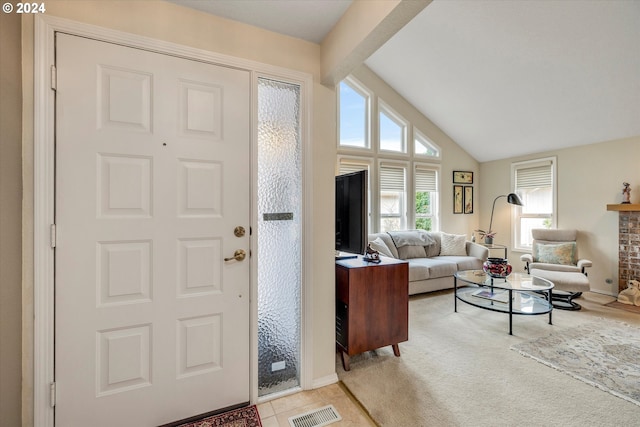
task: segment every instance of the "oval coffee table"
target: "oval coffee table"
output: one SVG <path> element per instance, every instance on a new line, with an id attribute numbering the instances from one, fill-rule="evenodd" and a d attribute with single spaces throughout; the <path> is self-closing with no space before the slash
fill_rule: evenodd
<path id="1" fill-rule="evenodd" d="M 480 308 L 509 314 L 509 334 L 512 335 L 512 315 L 537 315 L 549 313 L 549 324 L 552 324 L 552 291 L 554 284 L 549 280 L 523 273 L 512 273 L 506 278 L 493 278 L 481 270 L 465 270 L 454 273 L 454 311 L 457 312 L 457 300 Z M 465 286 L 461 287 L 458 280 Z"/>

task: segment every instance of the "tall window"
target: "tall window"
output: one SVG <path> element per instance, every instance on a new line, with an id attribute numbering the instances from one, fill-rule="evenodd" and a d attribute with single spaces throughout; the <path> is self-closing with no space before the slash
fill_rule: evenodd
<path id="1" fill-rule="evenodd" d="M 349 76 L 338 85 L 338 138 L 336 175 L 367 169 L 369 180 L 369 219 L 368 224 L 370 233 L 413 228 L 420 228 L 435 231 L 439 230 L 439 165 L 424 162 L 438 163 L 441 158 L 441 149 L 411 123 L 384 101 L 353 77 Z"/>
<path id="2" fill-rule="evenodd" d="M 437 222 L 438 185 L 437 180 L 438 174 L 437 169 L 424 165 L 416 165 L 414 171 L 415 211 L 414 209 L 415 221 L 415 228 L 423 229 L 429 231 L 438 229 Z"/>
<path id="3" fill-rule="evenodd" d="M 369 134 L 370 100 L 369 94 L 354 81 L 348 79 L 342 81 L 339 86 L 339 108 L 340 120 L 339 129 L 340 133 L 339 138 L 339 144 L 344 147 L 365 148 L 370 148 Z"/>
<path id="4" fill-rule="evenodd" d="M 379 123 L 379 145 L 381 150 L 402 153 L 406 152 L 406 124 L 384 104 L 380 102 Z"/>
<path id="5" fill-rule="evenodd" d="M 524 206 L 516 206 L 514 210 L 515 221 L 513 221 L 515 242 L 514 246 L 516 250 L 530 250 L 532 246 L 531 230 L 535 228 L 551 228 L 555 226 L 556 222 L 556 157 L 516 163 L 512 163 L 512 175 L 515 191 L 522 199 Z"/>
<path id="6" fill-rule="evenodd" d="M 406 192 L 405 188 L 406 176 L 406 169 L 404 166 L 382 163 L 379 169 L 380 180 L 379 189 L 380 231 L 400 230 L 406 228 Z"/>

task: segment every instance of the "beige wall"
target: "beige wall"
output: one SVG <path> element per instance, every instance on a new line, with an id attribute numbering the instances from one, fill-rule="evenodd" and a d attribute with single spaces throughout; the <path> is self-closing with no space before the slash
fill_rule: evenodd
<path id="1" fill-rule="evenodd" d="M 428 137 L 442 149 L 442 157 L 440 161 L 427 161 L 431 163 L 438 163 L 441 167 L 441 193 L 440 197 L 441 231 L 457 234 L 466 234 L 470 239 L 473 231 L 477 229 L 479 214 L 475 205 L 473 214 L 453 214 L 453 191 L 452 174 L 454 170 L 474 171 L 474 197 L 477 201 L 477 195 L 479 191 L 479 173 L 480 167 L 479 163 L 433 123 L 417 110 L 367 67 L 362 65 L 351 74 L 373 92 L 388 105 Z"/>
<path id="2" fill-rule="evenodd" d="M 498 195 L 511 192 L 510 166 L 512 162 L 551 156 L 557 156 L 558 212 L 558 228 L 575 228 L 579 230 L 578 244 L 580 256 L 593 261 L 593 267 L 589 269 L 591 290 L 602 293 L 617 295 L 618 261 L 618 213 L 606 211 L 606 204 L 620 203 L 622 199 L 622 182 L 629 182 L 632 188 L 631 203 L 640 203 L 640 170 L 637 163 L 640 158 L 640 136 L 632 138 L 603 142 L 590 145 L 483 163 L 479 166 L 482 179 L 481 207 L 481 224 L 488 226 L 492 201 Z M 493 224 L 498 233 L 495 242 L 511 245 L 511 222 L 510 209 L 502 198 L 496 205 Z M 521 253 L 511 252 L 509 258 L 514 267 L 514 271 L 523 271 L 523 263 L 519 261 Z"/>
<path id="3" fill-rule="evenodd" d="M 21 186 L 21 95 L 21 23 L 19 15 L 1 13 L 0 18 L 0 104 L 0 424 L 8 426 L 16 426 L 20 425 L 21 409 L 21 295 L 21 205 L 22 201 Z"/>

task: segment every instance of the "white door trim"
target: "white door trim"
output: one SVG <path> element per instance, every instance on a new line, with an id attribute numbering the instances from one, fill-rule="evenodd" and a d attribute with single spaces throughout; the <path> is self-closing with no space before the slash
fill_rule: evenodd
<path id="1" fill-rule="evenodd" d="M 252 86 L 256 85 L 258 74 L 267 74 L 282 81 L 301 84 L 302 92 L 303 181 L 304 200 L 303 211 L 303 249 L 301 385 L 303 389 L 313 388 L 312 305 L 312 211 L 311 158 L 310 154 L 311 140 L 310 124 L 313 80 L 311 75 L 253 61 L 194 48 L 46 15 L 37 15 L 35 19 L 34 44 L 34 169 L 33 260 L 34 357 L 33 366 L 33 418 L 35 426 L 54 427 L 54 419 L 51 388 L 54 378 L 54 254 L 51 236 L 51 226 L 54 222 L 55 178 L 54 174 L 55 160 L 55 97 L 52 88 L 52 66 L 55 62 L 55 33 L 59 31 L 70 34 L 205 62 L 240 68 L 252 72 Z M 251 327 L 252 331 L 251 402 L 257 402 L 257 289 L 252 276 L 251 291 Z M 256 132 L 252 132 L 252 152 L 256 152 Z M 252 197 L 255 201 L 255 176 L 253 180 Z M 256 271 L 256 258 L 252 261 L 252 271 Z M 257 230 L 257 224 L 252 223 L 253 230 Z M 255 113 L 252 119 L 255 123 Z"/>

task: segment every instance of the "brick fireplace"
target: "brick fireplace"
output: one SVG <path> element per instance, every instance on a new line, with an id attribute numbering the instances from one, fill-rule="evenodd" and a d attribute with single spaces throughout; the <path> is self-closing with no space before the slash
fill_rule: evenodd
<path id="1" fill-rule="evenodd" d="M 629 279 L 640 280 L 640 204 L 616 204 L 607 206 L 607 211 L 619 211 L 619 259 L 618 290 L 619 292 L 627 288 Z"/>

